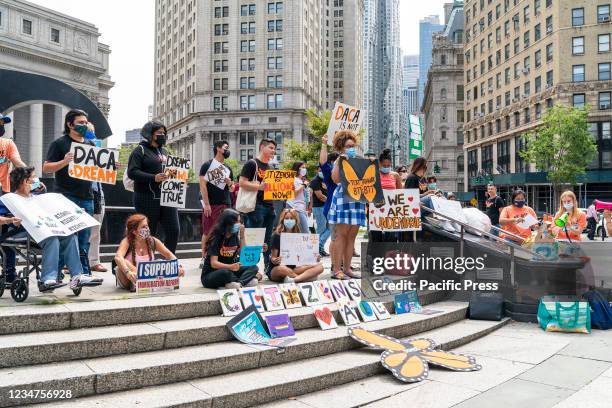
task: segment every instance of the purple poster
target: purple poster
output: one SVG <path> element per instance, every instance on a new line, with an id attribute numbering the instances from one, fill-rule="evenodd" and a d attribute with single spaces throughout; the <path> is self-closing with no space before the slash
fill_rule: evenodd
<path id="1" fill-rule="evenodd" d="M 270 333 L 273 338 L 282 337 L 293 336 L 295 332 L 288 314 L 277 314 L 273 315 L 264 316 Z"/>

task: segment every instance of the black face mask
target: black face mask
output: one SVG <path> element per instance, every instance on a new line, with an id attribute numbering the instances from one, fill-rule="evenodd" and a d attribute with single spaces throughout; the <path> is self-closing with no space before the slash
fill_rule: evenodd
<path id="1" fill-rule="evenodd" d="M 223 154 L 224 158 L 227 159 L 230 157 L 230 150 L 225 150 Z"/>
<path id="2" fill-rule="evenodd" d="M 155 141 L 159 146 L 164 146 L 166 143 L 166 135 L 157 135 Z"/>
<path id="3" fill-rule="evenodd" d="M 5 132 L 5 128 L 3 124 L 1 125 L 0 126 L 0 137 L 4 136 Z"/>

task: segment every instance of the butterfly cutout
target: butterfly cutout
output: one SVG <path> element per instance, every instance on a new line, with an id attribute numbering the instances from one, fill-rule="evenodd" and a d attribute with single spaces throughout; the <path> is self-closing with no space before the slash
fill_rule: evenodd
<path id="1" fill-rule="evenodd" d="M 476 371 L 482 369 L 481 365 L 477 364 L 474 357 L 437 350 L 434 340 L 422 338 L 404 341 L 366 330 L 360 327 L 348 328 L 348 334 L 355 340 L 367 346 L 380 350 L 384 350 L 381 356 L 381 362 L 383 366 L 392 372 L 395 377 L 404 382 L 417 382 L 426 379 L 429 373 L 429 363 L 456 371 Z"/>
<path id="2" fill-rule="evenodd" d="M 356 201 L 361 201 L 362 196 L 369 202 L 373 202 L 377 195 L 377 168 L 375 163 L 371 163 L 366 169 L 362 178 L 358 177 L 354 169 L 348 160 L 342 160 L 342 167 L 347 183 L 347 194 Z"/>

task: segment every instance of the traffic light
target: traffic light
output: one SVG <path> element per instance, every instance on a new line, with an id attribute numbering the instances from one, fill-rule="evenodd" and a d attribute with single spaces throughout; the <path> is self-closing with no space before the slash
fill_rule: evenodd
<path id="1" fill-rule="evenodd" d="M 440 166 L 437 164 L 435 164 L 434 167 L 434 174 L 439 174 L 440 172 Z"/>

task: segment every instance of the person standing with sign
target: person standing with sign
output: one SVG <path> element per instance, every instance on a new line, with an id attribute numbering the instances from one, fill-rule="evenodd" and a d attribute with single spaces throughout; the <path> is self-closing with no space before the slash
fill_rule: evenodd
<path id="1" fill-rule="evenodd" d="M 214 158 L 208 161 L 201 166 L 199 177 L 200 192 L 202 197 L 203 208 L 202 219 L 202 262 L 200 267 L 202 267 L 206 254 L 205 242 L 208 234 L 216 221 L 224 210 L 231 207 L 231 194 L 234 190 L 233 175 L 232 170 L 224 164 L 225 160 L 230 157 L 229 145 L 227 141 L 220 140 L 215 142 L 213 149 Z"/>
<path id="2" fill-rule="evenodd" d="M 130 179 L 134 180 L 134 196 L 133 201 L 136 212 L 144 215 L 148 218 L 151 234 L 156 235 L 158 223 L 161 223 L 164 233 L 164 244 L 172 253 L 176 253 L 176 249 L 180 232 L 179 218 L 177 208 L 161 206 L 161 183 L 168 178 L 163 169 L 168 153 L 163 147 L 166 143 L 167 129 L 163 123 L 155 121 L 150 121 L 145 124 L 141 130 L 141 136 L 145 139 L 130 153 L 127 172 Z"/>
<path id="3" fill-rule="evenodd" d="M 564 191 L 560 197 L 560 205 L 553 222 L 552 232 L 557 240 L 562 240 L 581 241 L 581 235 L 586 227 L 586 214 L 579 209 L 577 205 L 577 200 L 575 194 L 571 191 Z M 561 224 L 566 224 L 563 227 L 559 226 Z M 567 213 L 567 218 L 563 217 Z M 563 220 L 563 222 L 558 221 Z"/>
<path id="4" fill-rule="evenodd" d="M 248 161 L 243 167 L 239 179 L 239 185 L 241 190 L 253 192 L 257 192 L 256 203 L 254 210 L 243 215 L 245 228 L 266 228 L 266 232 L 264 242 L 269 242 L 274 226 L 275 215 L 273 201 L 268 201 L 264 200 L 264 192 L 266 185 L 264 181 L 266 170 L 270 169 L 269 163 L 275 155 L 277 144 L 273 139 L 263 138 L 259 145 L 259 154 L 257 158 Z M 264 262 L 266 267 L 269 265 L 270 249 L 268 248 L 264 253 Z"/>
<path id="5" fill-rule="evenodd" d="M 308 187 L 308 182 L 306 178 L 307 170 L 305 163 L 301 161 L 297 161 L 292 166 L 292 171 L 294 171 L 296 175 L 294 182 L 295 195 L 294 199 L 287 201 L 287 207 L 295 210 L 299 216 L 300 230 L 307 234 L 309 229 L 308 224 L 308 219 L 306 199 L 306 190 Z"/>
<path id="6" fill-rule="evenodd" d="M 72 144 L 82 144 L 94 147 L 94 142 L 86 137 L 89 130 L 87 113 L 78 109 L 73 109 L 66 114 L 64 122 L 64 135 L 50 144 L 46 160 L 43 165 L 43 173 L 55 173 L 54 192 L 60 193 L 93 216 L 94 212 L 94 201 L 91 181 L 74 178 L 69 176 L 69 164 L 74 158 L 71 148 Z M 83 274 L 91 274 L 89 260 L 89 255 L 91 228 L 85 228 L 77 233 L 79 250 Z"/>
<path id="7" fill-rule="evenodd" d="M 116 285 L 131 292 L 136 292 L 137 273 L 138 263 L 156 260 L 155 259 L 156 250 L 165 260 L 174 260 L 178 258 L 156 237 L 152 236 L 147 217 L 141 214 L 133 214 L 126 220 L 126 235 L 120 243 L 114 258 L 115 265 Z M 184 277 L 184 268 L 179 264 L 179 276 Z"/>
<path id="8" fill-rule="evenodd" d="M 380 165 L 380 174 L 381 186 L 383 190 L 389 190 L 400 189 L 404 186 L 400 175 L 392 170 L 392 158 L 390 149 L 384 149 L 379 157 Z M 373 242 L 396 242 L 398 238 L 398 234 L 393 232 L 390 233 L 381 231 L 369 231 Z"/>
<path id="9" fill-rule="evenodd" d="M 322 256 L 329 256 L 329 254 L 325 252 L 325 244 L 330 236 L 330 233 L 326 217 L 324 213 L 324 207 L 328 200 L 328 191 L 326 183 L 324 181 L 324 175 L 320 165 L 319 170 L 317 175 L 310 184 L 310 187 L 313 193 L 312 202 L 312 211 L 316 225 L 316 231 L 319 235 L 319 254 Z"/>
<path id="10" fill-rule="evenodd" d="M 523 238 L 521 240 L 510 235 L 501 233 L 500 238 L 520 244 L 525 240 L 531 238 L 531 229 L 537 225 L 537 217 L 535 211 L 530 207 L 526 205 L 525 198 L 525 194 L 522 189 L 517 189 L 511 194 L 512 204 L 502 209 L 499 220 L 503 230 Z M 524 224 L 531 219 L 532 223 Z"/>
<path id="11" fill-rule="evenodd" d="M 413 162 L 410 170 L 410 174 L 407 178 L 403 188 L 410 189 L 419 189 L 421 204 L 433 210 L 433 204 L 430 197 L 436 194 L 436 190 L 430 189 L 424 176 L 427 170 L 427 160 L 422 157 L 417 157 Z"/>

